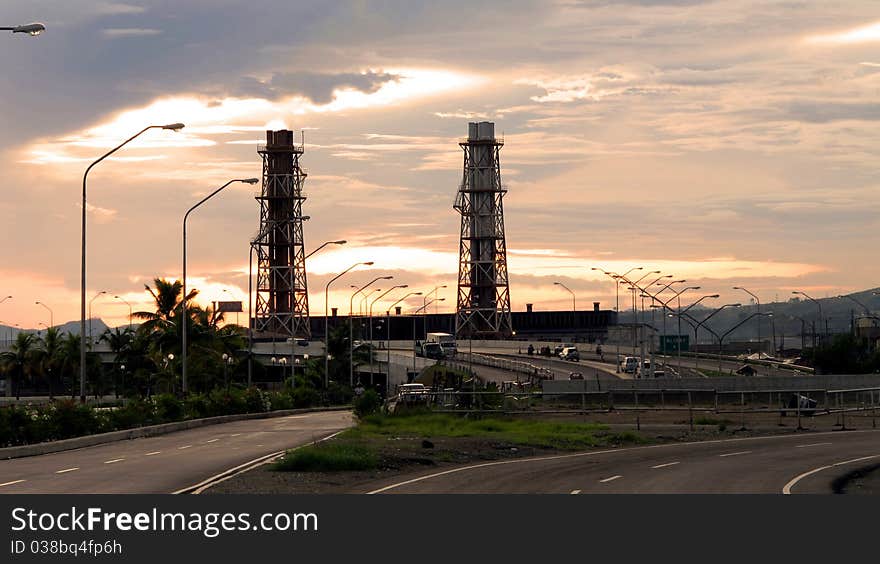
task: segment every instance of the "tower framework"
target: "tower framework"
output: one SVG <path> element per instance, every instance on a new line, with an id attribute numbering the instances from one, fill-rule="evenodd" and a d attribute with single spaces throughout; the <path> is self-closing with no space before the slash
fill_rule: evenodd
<path id="1" fill-rule="evenodd" d="M 304 146 L 295 143 L 293 130 L 266 131 L 267 143 L 257 149 L 263 160 L 262 192 L 256 198 L 260 206 L 260 225 L 258 234 L 251 243 L 258 262 L 256 301 L 253 323 L 256 332 L 265 336 L 279 336 L 309 339 L 310 335 L 308 297 L 302 222 L 302 205 L 305 199 L 302 190 L 306 175 L 299 163 Z"/>
<path id="2" fill-rule="evenodd" d="M 467 140 L 460 143 L 464 153 L 463 177 L 454 206 L 461 216 L 457 301 L 455 325 L 456 336 L 466 338 L 504 338 L 512 335 L 511 313 L 502 199 L 507 190 L 502 187 L 500 167 L 500 149 L 504 142 L 495 138 L 493 122 L 469 123 L 469 135 Z"/>

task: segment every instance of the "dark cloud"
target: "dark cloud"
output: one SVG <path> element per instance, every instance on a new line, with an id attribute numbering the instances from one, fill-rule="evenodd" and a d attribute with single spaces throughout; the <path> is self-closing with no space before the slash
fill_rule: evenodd
<path id="1" fill-rule="evenodd" d="M 348 73 L 320 73 L 305 71 L 301 72 L 285 72 L 273 74 L 270 79 L 263 81 L 253 77 L 243 77 L 238 88 L 232 95 L 248 95 L 275 100 L 296 95 L 302 95 L 317 104 L 330 103 L 335 89 L 352 88 L 368 93 L 376 92 L 383 84 L 399 79 L 397 75 L 382 72 Z"/>
<path id="2" fill-rule="evenodd" d="M 850 120 L 873 121 L 880 120 L 880 103 L 848 103 L 828 101 L 794 101 L 786 105 L 784 111 L 787 116 L 795 120 L 813 123 L 826 123 L 835 121 Z"/>

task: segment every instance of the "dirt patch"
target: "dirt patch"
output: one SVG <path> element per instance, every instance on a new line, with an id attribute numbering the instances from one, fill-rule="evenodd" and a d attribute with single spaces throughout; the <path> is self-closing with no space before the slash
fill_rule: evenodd
<path id="1" fill-rule="evenodd" d="M 855 470 L 835 480 L 832 484 L 833 492 L 839 494 L 860 494 L 875 495 L 880 494 L 880 464 L 876 464 Z"/>

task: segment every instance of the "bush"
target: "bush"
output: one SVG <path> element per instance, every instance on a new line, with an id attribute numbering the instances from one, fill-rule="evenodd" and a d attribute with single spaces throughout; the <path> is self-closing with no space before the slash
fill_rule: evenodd
<path id="1" fill-rule="evenodd" d="M 373 389 L 369 389 L 354 400 L 354 412 L 357 417 L 361 418 L 378 412 L 382 406 L 382 401 L 377 392 Z"/>
<path id="2" fill-rule="evenodd" d="M 295 408 L 304 408 L 314 406 L 320 404 L 320 394 L 314 388 L 306 386 L 299 386 L 290 394 Z"/>
<path id="3" fill-rule="evenodd" d="M 103 430 L 99 420 L 94 409 L 88 406 L 80 404 L 73 400 L 66 399 L 54 402 L 41 410 L 45 424 L 40 441 L 65 439 L 99 432 Z"/>
<path id="4" fill-rule="evenodd" d="M 122 407 L 115 409 L 110 412 L 109 419 L 111 426 L 117 430 L 133 428 L 153 424 L 156 422 L 155 406 L 151 401 L 138 399 L 132 399 Z"/>
<path id="5" fill-rule="evenodd" d="M 156 414 L 157 418 L 164 422 L 170 422 L 182 420 L 184 417 L 184 404 L 171 394 L 161 394 L 154 398 Z"/>

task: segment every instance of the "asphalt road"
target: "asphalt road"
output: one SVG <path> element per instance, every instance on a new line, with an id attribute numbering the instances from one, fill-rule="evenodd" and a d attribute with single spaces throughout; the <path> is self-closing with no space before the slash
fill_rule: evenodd
<path id="1" fill-rule="evenodd" d="M 261 456 L 318 440 L 353 424 L 351 413 L 346 410 L 303 414 L 274 418 L 240 421 L 203 427 L 155 437 L 121 441 L 71 451 L 0 461 L 0 493 L 171 493 Z"/>
<path id="2" fill-rule="evenodd" d="M 402 477 L 370 489 L 371 493 L 546 493 L 569 494 L 608 493 L 831 493 L 831 480 L 861 465 L 868 465 L 880 461 L 880 430 L 818 433 L 659 445 L 495 462 L 459 467 L 445 471 Z"/>

